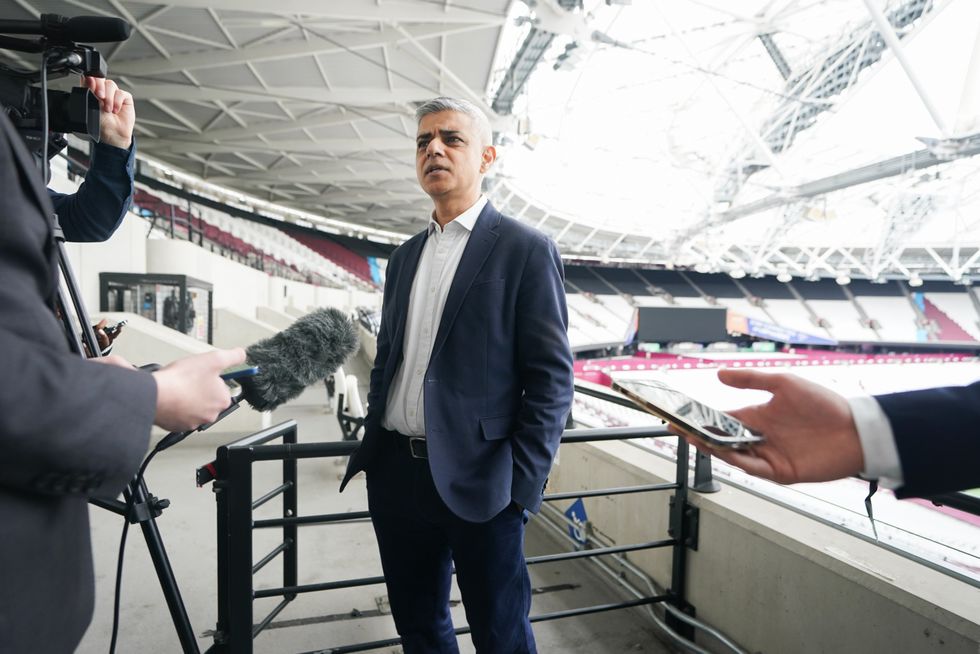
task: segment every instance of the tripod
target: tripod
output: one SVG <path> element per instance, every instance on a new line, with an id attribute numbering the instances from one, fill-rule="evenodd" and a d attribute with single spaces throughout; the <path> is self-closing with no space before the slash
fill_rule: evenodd
<path id="1" fill-rule="evenodd" d="M 141 475 L 137 475 L 122 493 L 126 501 L 90 499 L 91 504 L 118 514 L 131 523 L 139 523 L 173 621 L 184 654 L 201 654 L 155 519 L 170 505 L 168 500 L 158 498 L 150 493 Z M 66 255 L 64 244 L 64 236 L 55 216 L 55 235 L 58 263 L 63 282 L 59 287 L 57 301 L 61 317 L 70 346 L 77 354 L 84 357 L 86 349 L 95 356 L 101 356 L 101 351 L 82 298 L 76 278 Z M 169 446 L 178 442 L 195 430 L 170 434 L 160 443 Z M 218 420 L 238 408 L 235 402 L 219 416 Z M 158 446 L 155 452 L 166 448 Z"/>

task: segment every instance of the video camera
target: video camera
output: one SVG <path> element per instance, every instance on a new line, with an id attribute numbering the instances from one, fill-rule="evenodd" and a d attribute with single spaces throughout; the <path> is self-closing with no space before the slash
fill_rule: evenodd
<path id="1" fill-rule="evenodd" d="M 54 14 L 42 14 L 39 20 L 0 20 L 0 49 L 41 55 L 40 69 L 33 71 L 20 70 L 0 63 L 0 108 L 13 123 L 42 167 L 46 169 L 46 161 L 66 146 L 65 133 L 72 133 L 99 142 L 99 102 L 88 88 L 77 87 L 68 92 L 47 89 L 48 80 L 64 77 L 72 73 L 93 77 L 105 78 L 107 71 L 105 60 L 95 48 L 77 42 L 117 42 L 126 40 L 131 32 L 131 24 L 119 18 L 87 16 L 68 18 Z M 8 34 L 39 35 L 38 39 L 14 38 Z"/>

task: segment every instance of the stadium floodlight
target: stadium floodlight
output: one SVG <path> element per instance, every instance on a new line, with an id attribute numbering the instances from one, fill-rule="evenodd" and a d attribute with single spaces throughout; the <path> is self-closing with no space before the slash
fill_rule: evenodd
<path id="1" fill-rule="evenodd" d="M 785 270 L 781 270 L 776 277 L 777 281 L 784 283 L 788 283 L 792 280 L 792 276 L 789 272 Z"/>
<path id="2" fill-rule="evenodd" d="M 740 267 L 737 267 L 729 271 L 729 275 L 734 279 L 738 279 L 745 278 L 746 274 L 745 270 Z"/>
<path id="3" fill-rule="evenodd" d="M 923 285 L 923 281 L 919 275 L 914 273 L 909 276 L 908 285 L 911 287 L 919 287 Z"/>
<path id="4" fill-rule="evenodd" d="M 836 281 L 839 285 L 843 286 L 851 283 L 851 278 L 846 271 L 843 271 L 837 276 Z"/>

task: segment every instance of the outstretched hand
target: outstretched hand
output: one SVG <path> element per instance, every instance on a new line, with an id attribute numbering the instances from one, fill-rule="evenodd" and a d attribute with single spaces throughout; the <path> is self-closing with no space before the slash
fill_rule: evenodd
<path id="1" fill-rule="evenodd" d="M 856 427 L 847 400 L 819 385 L 788 374 L 767 373 L 753 370 L 721 369 L 717 375 L 724 384 L 737 388 L 768 391 L 773 395 L 767 403 L 728 412 L 752 431 L 765 437 L 765 442 L 743 450 L 736 450 L 710 447 L 699 441 L 688 439 L 693 445 L 753 475 L 785 484 L 804 482 L 828 481 L 858 474 L 864 467 L 863 455 Z"/>

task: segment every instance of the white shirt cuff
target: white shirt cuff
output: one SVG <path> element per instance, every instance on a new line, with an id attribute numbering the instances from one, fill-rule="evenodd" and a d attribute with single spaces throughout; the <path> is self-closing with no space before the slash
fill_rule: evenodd
<path id="1" fill-rule="evenodd" d="M 890 422 L 879 404 L 872 396 L 847 398 L 857 430 L 864 458 L 864 470 L 861 475 L 870 479 L 877 479 L 882 487 L 892 489 L 901 487 L 904 483 L 904 479 L 898 452 Z"/>

